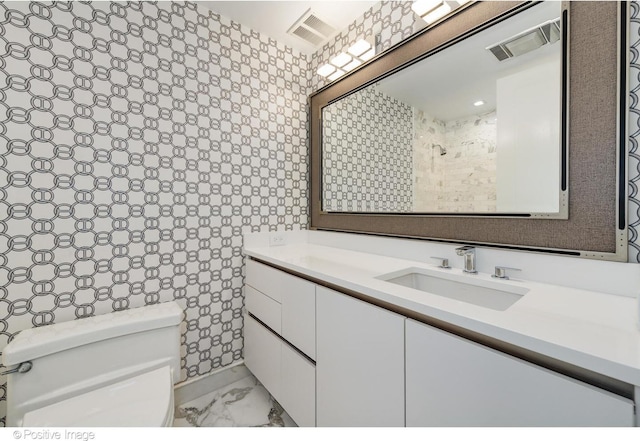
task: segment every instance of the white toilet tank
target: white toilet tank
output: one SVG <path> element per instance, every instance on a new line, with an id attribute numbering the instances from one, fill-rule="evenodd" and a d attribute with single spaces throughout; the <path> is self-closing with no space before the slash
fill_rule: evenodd
<path id="1" fill-rule="evenodd" d="M 182 310 L 175 302 L 168 302 L 66 322 L 21 331 L 4 349 L 2 358 L 7 370 L 26 362 L 32 362 L 32 368 L 26 373 L 12 373 L 7 376 L 7 426 L 22 426 L 25 414 L 78 396 L 111 385 L 163 368 L 174 384 L 180 380 L 180 325 L 182 318 Z"/>

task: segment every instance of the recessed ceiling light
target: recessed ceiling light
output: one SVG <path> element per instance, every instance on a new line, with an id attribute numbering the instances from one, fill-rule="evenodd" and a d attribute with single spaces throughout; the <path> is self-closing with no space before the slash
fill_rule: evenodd
<path id="1" fill-rule="evenodd" d="M 479 100 L 473 103 L 473 105 L 477 107 L 484 105 L 486 103 L 482 100 Z"/>

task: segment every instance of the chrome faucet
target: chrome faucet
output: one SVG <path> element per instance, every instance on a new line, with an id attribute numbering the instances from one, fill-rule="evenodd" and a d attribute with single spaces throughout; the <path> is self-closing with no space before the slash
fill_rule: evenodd
<path id="1" fill-rule="evenodd" d="M 455 249 L 457 255 L 464 257 L 464 267 L 463 272 L 473 274 L 477 273 L 475 266 L 475 248 L 470 246 L 463 246 Z"/>

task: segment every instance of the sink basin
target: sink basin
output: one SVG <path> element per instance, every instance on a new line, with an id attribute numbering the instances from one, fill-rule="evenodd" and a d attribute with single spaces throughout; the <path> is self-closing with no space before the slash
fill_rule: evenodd
<path id="1" fill-rule="evenodd" d="M 505 311 L 524 296 L 530 289 L 506 284 L 502 281 L 490 281 L 482 279 L 474 279 L 475 275 L 459 274 L 447 274 L 442 272 L 419 268 L 409 268 L 375 277 L 378 279 L 417 290 L 469 303 L 499 311 Z"/>

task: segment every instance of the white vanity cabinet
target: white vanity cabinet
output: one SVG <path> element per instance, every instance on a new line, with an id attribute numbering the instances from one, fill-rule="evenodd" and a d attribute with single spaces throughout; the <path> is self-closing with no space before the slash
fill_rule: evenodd
<path id="1" fill-rule="evenodd" d="M 245 290 L 245 364 L 300 426 L 413 427 L 436 426 L 633 426 L 635 422 L 633 401 L 589 384 L 490 348 L 356 298 L 330 289 L 255 261 L 248 259 Z"/>
<path id="2" fill-rule="evenodd" d="M 315 426 L 315 324 L 315 284 L 254 261 L 248 259 L 246 267 L 245 302 L 246 310 L 244 332 L 244 352 L 245 364 L 282 406 L 299 426 Z"/>
<path id="3" fill-rule="evenodd" d="M 317 398 L 317 426 L 404 426 L 404 317 L 346 295 L 318 286 L 316 292 L 317 362 L 316 374 Z"/>
<path id="4" fill-rule="evenodd" d="M 406 426 L 634 426 L 634 410 L 632 401 L 579 381 L 513 357 L 419 322 L 407 319 L 406 328 Z"/>

